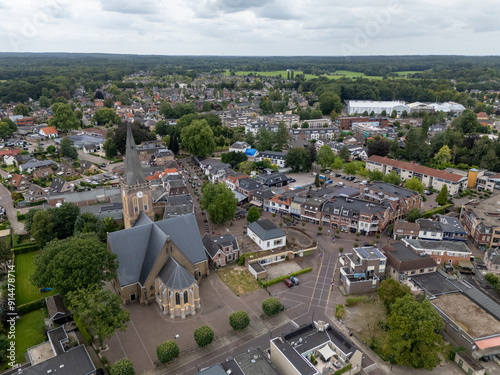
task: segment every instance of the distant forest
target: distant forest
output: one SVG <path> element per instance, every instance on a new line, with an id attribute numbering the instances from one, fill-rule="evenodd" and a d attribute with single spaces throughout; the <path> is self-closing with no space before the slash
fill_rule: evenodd
<path id="1" fill-rule="evenodd" d="M 0 53 L 0 101 L 5 102 L 25 102 L 30 98 L 37 100 L 41 96 L 53 96 L 59 92 L 71 93 L 81 85 L 92 92 L 107 81 L 119 82 L 131 74 L 141 71 L 149 71 L 153 77 L 160 78 L 172 75 L 186 76 L 194 79 L 202 74 L 229 71 L 249 71 L 262 72 L 292 69 L 308 74 L 330 74 L 338 70 L 345 70 L 363 73 L 369 76 L 393 77 L 395 72 L 406 71 L 418 71 L 410 76 L 413 86 L 427 87 L 431 84 L 444 85 L 440 90 L 447 89 L 451 80 L 457 81 L 453 85 L 457 91 L 462 92 L 468 89 L 489 90 L 500 90 L 500 57 L 492 56 L 479 57 L 465 56 L 377 56 L 343 57 L 259 57 L 203 56 L 159 56 L 96 54 L 34 53 Z M 411 99 L 416 95 L 398 95 L 393 92 L 384 95 L 376 95 L 373 97 Z M 321 77 L 316 79 L 308 80 L 308 85 L 315 85 L 315 80 L 323 84 L 328 83 L 329 77 Z M 376 86 L 381 84 L 367 82 L 367 78 L 355 78 L 356 82 Z M 293 78 L 299 83 L 304 80 L 302 75 Z M 420 101 L 436 99 L 423 96 Z M 433 91 L 441 91 L 437 88 Z"/>

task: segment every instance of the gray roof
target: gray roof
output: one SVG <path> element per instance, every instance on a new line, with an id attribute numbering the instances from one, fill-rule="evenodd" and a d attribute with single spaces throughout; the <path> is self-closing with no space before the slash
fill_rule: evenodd
<path id="1" fill-rule="evenodd" d="M 234 251 L 238 249 L 238 244 L 236 239 L 233 234 L 228 234 L 212 238 L 207 232 L 203 237 L 202 240 L 205 249 L 209 254 L 212 258 L 216 255 L 218 251 L 222 250 L 223 247 L 232 246 Z"/>
<path id="2" fill-rule="evenodd" d="M 273 223 L 269 220 L 265 219 L 263 220 L 259 220 L 252 223 L 247 228 L 251 230 L 262 240 L 268 240 L 285 236 L 286 234 L 279 228 Z"/>
<path id="3" fill-rule="evenodd" d="M 119 265 L 117 272 L 120 285 L 124 286 L 138 282 L 143 285 L 164 245 L 168 236 L 184 255 L 194 264 L 198 263 L 207 259 L 201 239 L 195 217 L 193 214 L 179 216 L 156 222 L 152 222 L 142 211 L 133 227 L 108 234 L 108 242 L 113 253 L 117 254 Z"/>
<path id="4" fill-rule="evenodd" d="M 84 345 L 80 345 L 54 357 L 46 360 L 40 363 L 22 370 L 22 375 L 46 375 L 51 372 L 60 375 L 87 375 L 93 373 L 96 369 Z"/>
<path id="5" fill-rule="evenodd" d="M 338 209 L 340 213 L 336 215 L 340 215 L 344 217 L 355 218 L 359 218 L 359 213 L 372 214 L 378 214 L 382 215 L 383 212 L 385 212 L 386 208 L 391 206 L 386 203 L 379 204 L 358 199 L 354 198 L 335 197 L 333 201 L 328 201 L 323 205 L 322 212 L 330 214 L 334 214 L 334 210 Z M 342 213 L 347 210 L 347 216 Z"/>
<path id="6" fill-rule="evenodd" d="M 439 222 L 431 220 L 432 219 L 417 219 L 416 221 L 420 226 L 420 230 L 427 231 L 439 232 L 443 232 L 443 231 Z"/>
<path id="7" fill-rule="evenodd" d="M 383 192 L 389 195 L 408 198 L 419 194 L 418 192 L 391 184 L 379 181 L 375 181 L 366 186 L 366 188 L 373 189 L 378 191 Z"/>
<path id="8" fill-rule="evenodd" d="M 180 290 L 188 288 L 192 286 L 195 282 L 195 278 L 181 265 L 172 257 L 169 257 L 167 261 L 163 267 L 160 271 L 158 275 L 159 277 L 168 288 L 176 290 Z"/>
<path id="9" fill-rule="evenodd" d="M 448 216 L 441 215 L 437 215 L 439 218 L 439 223 L 441 227 L 443 232 L 450 233 L 456 233 L 467 234 L 463 226 L 459 220 L 457 218 Z"/>
<path id="10" fill-rule="evenodd" d="M 63 199 L 67 202 L 75 203 L 89 200 L 93 200 L 101 198 L 106 198 L 110 197 L 112 200 L 114 196 L 115 197 L 119 198 L 121 202 L 121 192 L 120 188 L 102 188 L 98 187 L 98 188 L 87 191 L 77 192 L 71 192 L 59 194 L 51 195 L 50 199 Z"/>
<path id="11" fill-rule="evenodd" d="M 190 214 L 194 212 L 194 207 L 193 203 L 185 203 L 187 204 L 179 205 L 180 204 L 174 205 L 169 205 L 165 206 L 164 210 L 163 219 L 167 219 L 179 216 Z"/>
<path id="12" fill-rule="evenodd" d="M 270 185 L 274 185 L 280 183 L 286 182 L 288 181 L 288 177 L 283 173 L 279 172 L 274 172 L 270 174 L 264 173 L 257 176 L 257 180 L 258 182 L 268 186 Z"/>
<path id="13" fill-rule="evenodd" d="M 238 180 L 238 186 L 242 189 L 249 191 L 259 189 L 264 186 L 260 184 L 260 183 L 250 178 L 243 178 Z"/>
<path id="14" fill-rule="evenodd" d="M 21 167 L 23 170 L 28 169 L 33 169 L 48 166 L 49 166 L 55 163 L 54 162 L 53 160 L 31 160 L 21 165 Z"/>
<path id="15" fill-rule="evenodd" d="M 201 371 L 195 374 L 196 375 L 227 375 L 225 371 L 219 363 L 216 364 Z"/>
<path id="16" fill-rule="evenodd" d="M 263 152 L 259 152 L 259 158 L 268 158 L 281 159 L 285 159 L 286 156 L 288 152 L 286 151 L 280 151 L 282 152 L 276 151 L 261 151 Z"/>
<path id="17" fill-rule="evenodd" d="M 54 177 L 54 178 L 51 183 L 50 188 L 55 192 L 61 192 L 61 191 L 66 183 L 66 181 L 58 177 Z"/>
<path id="18" fill-rule="evenodd" d="M 464 242 L 450 241 L 435 241 L 429 240 L 407 239 L 403 239 L 402 241 L 410 245 L 416 250 L 425 250 L 448 251 L 461 252 L 470 254 L 471 251 Z"/>
<path id="19" fill-rule="evenodd" d="M 80 212 L 89 212 L 97 216 L 98 218 L 102 219 L 106 217 L 111 217 L 116 220 L 123 217 L 123 202 L 115 202 L 113 203 L 107 203 L 88 205 L 80 207 Z"/>
<path id="20" fill-rule="evenodd" d="M 131 186 L 139 184 L 143 184 L 147 183 L 141 165 L 139 158 L 139 156 L 132 132 L 131 125 L 127 124 L 126 154 L 125 168 L 125 172 L 124 181 L 126 185 Z"/>

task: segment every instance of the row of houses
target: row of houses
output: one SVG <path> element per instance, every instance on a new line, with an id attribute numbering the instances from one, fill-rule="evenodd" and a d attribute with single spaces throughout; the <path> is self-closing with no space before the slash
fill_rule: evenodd
<path id="1" fill-rule="evenodd" d="M 438 220 L 424 219 L 417 219 L 415 223 L 412 223 L 404 221 L 396 221 L 394 224 L 394 228 L 393 235 L 394 239 L 417 239 L 439 241 L 455 241 L 466 242 L 467 238 L 467 232 L 458 218 L 444 215 L 437 215 Z"/>

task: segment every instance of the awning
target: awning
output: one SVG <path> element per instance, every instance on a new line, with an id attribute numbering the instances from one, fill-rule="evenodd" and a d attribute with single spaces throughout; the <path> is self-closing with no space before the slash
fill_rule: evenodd
<path id="1" fill-rule="evenodd" d="M 326 361 L 327 361 L 335 354 L 329 346 L 328 344 L 322 348 L 318 350 L 322 358 Z"/>
<path id="2" fill-rule="evenodd" d="M 469 268 L 473 269 L 474 267 L 472 263 L 468 260 L 459 260 L 459 262 L 458 262 L 460 267 L 463 268 Z"/>
<path id="3" fill-rule="evenodd" d="M 251 205 L 254 205 L 258 207 L 262 206 L 262 203 L 254 200 L 253 200 L 249 202 Z"/>
<path id="4" fill-rule="evenodd" d="M 233 193 L 238 200 L 238 202 L 240 202 L 248 198 L 244 195 L 234 190 L 232 190 Z"/>

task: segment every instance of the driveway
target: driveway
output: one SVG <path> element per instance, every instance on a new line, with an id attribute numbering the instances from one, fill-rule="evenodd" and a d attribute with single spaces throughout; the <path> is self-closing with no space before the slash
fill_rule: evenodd
<path id="1" fill-rule="evenodd" d="M 0 183 L 0 205 L 6 209 L 7 217 L 10 223 L 14 233 L 24 233 L 24 224 L 17 221 L 17 212 L 13 205 L 11 194 L 7 188 Z"/>

